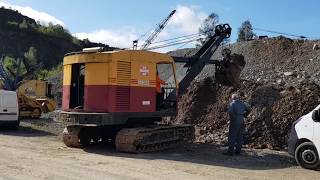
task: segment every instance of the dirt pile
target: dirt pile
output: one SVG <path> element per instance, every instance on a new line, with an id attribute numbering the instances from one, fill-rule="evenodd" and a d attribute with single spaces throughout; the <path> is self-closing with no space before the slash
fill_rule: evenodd
<path id="1" fill-rule="evenodd" d="M 319 74 L 320 66 L 320 50 L 312 47 L 320 43 L 319 41 L 303 40 L 294 40 L 280 36 L 280 37 L 237 43 L 230 46 L 230 49 L 234 52 L 242 54 L 246 57 L 247 65 L 242 73 L 242 78 L 244 79 L 268 82 L 286 83 L 287 84 L 294 83 L 297 81 L 311 80 L 319 84 L 320 72 Z"/>
<path id="2" fill-rule="evenodd" d="M 319 104 L 320 98 L 320 90 L 319 86 L 312 82 L 308 81 L 304 81 L 291 86 L 283 86 L 274 84 L 251 81 L 243 81 L 240 89 L 236 90 L 231 87 L 216 85 L 211 78 L 207 78 L 199 82 L 194 82 L 185 95 L 179 100 L 179 111 L 175 121 L 178 123 L 191 123 L 196 125 L 196 141 L 206 143 L 226 144 L 227 140 L 227 136 L 229 123 L 229 118 L 226 111 L 229 103 L 231 94 L 237 92 L 243 95 L 243 100 L 251 106 L 251 112 L 246 120 L 246 131 L 245 135 L 246 143 L 249 147 L 258 148 L 285 149 L 288 135 L 292 123 L 297 119 L 310 111 Z"/>
<path id="3" fill-rule="evenodd" d="M 229 48 L 233 53 L 242 54 L 247 62 L 245 67 L 241 74 L 241 79 L 265 82 L 270 82 L 280 84 L 293 84 L 299 81 L 311 80 L 320 85 L 320 40 L 303 40 L 291 39 L 280 36 L 278 37 L 241 42 L 234 43 L 226 46 L 220 46 L 211 59 L 222 60 L 221 51 L 224 48 Z M 190 56 L 196 52 L 196 49 L 189 49 L 185 49 L 169 52 L 170 55 L 175 56 Z M 214 74 L 214 65 L 207 65 L 198 78 L 201 79 Z M 184 67 L 181 65 L 177 65 L 178 77 L 184 76 L 185 71 L 179 70 Z"/>

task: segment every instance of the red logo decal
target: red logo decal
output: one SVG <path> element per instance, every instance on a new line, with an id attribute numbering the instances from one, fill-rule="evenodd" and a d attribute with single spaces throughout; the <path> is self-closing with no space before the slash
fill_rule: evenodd
<path id="1" fill-rule="evenodd" d="M 148 76 L 149 74 L 149 70 L 147 66 L 141 66 L 140 69 L 140 74 L 143 76 Z"/>

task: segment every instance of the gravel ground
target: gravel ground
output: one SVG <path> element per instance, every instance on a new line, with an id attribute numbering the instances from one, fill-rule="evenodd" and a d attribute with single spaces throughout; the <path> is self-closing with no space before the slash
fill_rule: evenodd
<path id="1" fill-rule="evenodd" d="M 89 179 L 188 179 L 243 179 L 247 180 L 260 179 L 281 179 L 285 180 L 302 179 L 315 180 L 319 178 L 319 172 L 301 169 L 295 163 L 285 152 L 265 150 L 258 150 L 246 149 L 242 156 L 237 156 L 232 157 L 220 155 L 225 147 L 201 144 L 192 144 L 188 146 L 177 149 L 153 153 L 137 154 L 129 154 L 116 152 L 110 145 L 97 145 L 88 147 L 84 149 L 74 149 L 65 147 L 56 135 L 50 131 L 39 130 L 48 126 L 41 126 L 42 123 L 36 123 L 24 121 L 21 127 L 16 131 L 0 130 L 0 179 L 8 180 L 23 179 Z"/>

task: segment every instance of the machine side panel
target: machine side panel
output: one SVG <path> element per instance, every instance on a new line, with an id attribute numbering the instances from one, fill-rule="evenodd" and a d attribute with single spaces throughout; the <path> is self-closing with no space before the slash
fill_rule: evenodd
<path id="1" fill-rule="evenodd" d="M 130 92 L 131 96 L 130 103 L 131 101 L 130 108 L 130 112 L 155 112 L 156 110 L 156 93 L 154 88 L 152 87 L 138 87 L 132 86 Z"/>
<path id="2" fill-rule="evenodd" d="M 113 110 L 110 104 L 114 104 L 112 103 L 115 102 L 115 98 L 108 95 L 114 91 L 110 86 L 104 85 L 87 85 L 85 86 L 84 105 L 84 111 L 87 112 L 112 112 Z"/>
<path id="3" fill-rule="evenodd" d="M 71 65 L 64 65 L 63 68 L 63 92 L 62 105 L 62 109 L 65 110 L 69 109 L 70 97 L 71 78 Z"/>
<path id="4" fill-rule="evenodd" d="M 109 67 L 111 63 L 86 63 L 85 66 L 85 85 L 107 85 L 110 76 Z"/>
<path id="5" fill-rule="evenodd" d="M 18 91 L 22 93 L 34 96 L 46 96 L 47 88 L 47 82 L 39 80 L 25 80 L 27 81 L 23 81 L 21 85 L 19 86 Z"/>
<path id="6" fill-rule="evenodd" d="M 103 85 L 85 85 L 85 100 L 84 111 L 87 112 L 155 112 L 155 105 L 156 101 L 154 88 L 127 86 Z M 127 104 L 126 97 L 123 101 L 121 100 L 122 96 L 121 91 L 122 91 L 126 94 L 128 90 L 131 98 L 129 101 L 131 105 Z"/>
<path id="7" fill-rule="evenodd" d="M 62 104 L 62 108 L 63 110 L 67 110 L 69 109 L 70 95 L 70 87 L 72 86 L 68 85 L 63 85 L 63 93 Z"/>
<path id="8" fill-rule="evenodd" d="M 137 56 L 132 56 L 131 69 L 132 74 L 130 94 L 131 94 L 130 99 L 130 112 L 155 112 L 156 110 L 156 88 L 155 90 L 156 83 L 155 78 L 156 80 L 156 63 L 155 63 L 144 61 L 145 59 L 149 59 L 153 57 L 146 56 L 141 56 L 139 60 Z"/>

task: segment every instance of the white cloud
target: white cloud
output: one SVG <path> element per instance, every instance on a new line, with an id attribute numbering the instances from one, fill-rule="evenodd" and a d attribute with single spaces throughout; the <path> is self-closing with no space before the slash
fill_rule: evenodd
<path id="1" fill-rule="evenodd" d="M 23 6 L 13 5 L 6 2 L 0 1 L 0 7 L 4 6 L 3 7 L 15 10 L 17 10 L 22 14 L 31 18 L 35 19 L 35 20 L 40 22 L 43 25 L 48 25 L 49 21 L 50 22 L 54 24 L 59 24 L 63 26 L 65 26 L 65 24 L 60 20 L 45 12 L 39 11 L 32 8 L 28 6 Z"/>
<path id="2" fill-rule="evenodd" d="M 207 13 L 202 12 L 200 8 L 196 6 L 189 6 L 177 5 L 176 9 L 177 11 L 172 18 L 168 24 L 168 29 L 172 28 L 181 33 L 185 33 L 189 34 L 193 33 L 197 33 L 202 21 L 207 17 Z"/>
<path id="3" fill-rule="evenodd" d="M 132 47 L 132 41 L 138 38 L 138 33 L 133 29 L 129 30 L 126 28 L 121 29 L 123 30 L 115 30 L 101 29 L 86 33 L 87 32 L 83 32 L 72 34 L 75 36 L 80 39 L 84 39 L 88 38 L 90 41 L 104 43 L 114 47 L 127 48 Z"/>
<path id="4" fill-rule="evenodd" d="M 202 12 L 200 8 L 195 6 L 189 6 L 177 5 L 176 8 L 177 11 L 169 22 L 167 26 L 164 31 L 160 33 L 156 41 L 172 38 L 178 36 L 190 34 L 197 33 L 202 21 L 207 17 L 206 13 Z M 112 46 L 129 48 L 132 47 L 132 41 L 136 39 L 142 34 L 143 30 L 139 31 L 135 28 L 120 28 L 122 30 L 106 29 L 95 30 L 91 32 L 85 32 L 75 33 L 74 35 L 80 39 L 84 39 L 87 38 L 91 41 L 104 43 Z M 173 49 L 167 48 L 156 50 L 163 52 Z M 143 40 L 139 40 L 139 45 L 143 45 Z M 159 23 L 158 21 L 153 23 Z"/>

